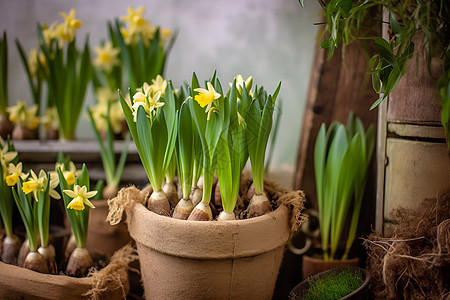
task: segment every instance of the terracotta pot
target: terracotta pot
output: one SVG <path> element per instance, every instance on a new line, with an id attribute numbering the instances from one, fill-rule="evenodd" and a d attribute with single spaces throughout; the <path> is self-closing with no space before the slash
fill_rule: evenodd
<path id="1" fill-rule="evenodd" d="M 302 258 L 302 268 L 303 280 L 310 276 L 313 276 L 317 274 L 331 269 L 340 267 L 344 266 L 348 266 L 357 267 L 359 262 L 359 258 L 356 258 L 344 260 L 338 260 L 326 261 L 322 259 L 310 257 L 311 256 L 304 255 Z"/>
<path id="2" fill-rule="evenodd" d="M 94 200 L 93 203 L 96 209 L 91 209 L 90 212 L 88 230 L 86 248 L 92 253 L 97 253 L 105 255 L 109 257 L 113 255 L 115 251 L 116 251 L 125 245 L 130 242 L 131 238 L 128 232 L 127 225 L 123 222 L 117 225 L 110 225 L 106 220 L 108 213 L 108 205 L 106 200 Z"/>
<path id="3" fill-rule="evenodd" d="M 89 277 L 79 278 L 71 277 L 64 275 L 52 275 L 40 273 L 16 266 L 10 265 L 0 262 L 0 299 L 109 299 L 123 299 L 127 294 L 129 289 L 128 276 L 127 270 L 130 259 L 124 257 L 128 257 L 131 251 L 131 246 L 125 246 L 118 255 L 113 256 L 109 265 Z"/>
<path id="4" fill-rule="evenodd" d="M 360 287 L 348 295 L 341 298 L 341 300 L 348 299 L 357 300 L 361 299 L 362 300 L 368 299 L 368 287 L 370 278 L 370 274 L 364 269 L 356 267 L 349 268 L 354 272 L 358 272 L 362 276 L 363 282 Z M 309 287 L 309 279 L 305 279 L 292 290 L 288 298 L 292 300 L 295 299 L 303 299 L 306 295 L 308 291 Z M 315 275 L 311 278 L 317 279 L 321 278 L 325 278 L 330 273 L 335 270 L 328 270 Z"/>
<path id="5" fill-rule="evenodd" d="M 271 299 L 286 243 L 290 235 L 289 218 L 289 209 L 283 205 L 268 214 L 251 219 L 219 222 L 215 221 L 205 222 L 180 220 L 158 215 L 148 210 L 141 203 L 136 203 L 127 216 L 128 228 L 137 245 L 146 299 Z"/>

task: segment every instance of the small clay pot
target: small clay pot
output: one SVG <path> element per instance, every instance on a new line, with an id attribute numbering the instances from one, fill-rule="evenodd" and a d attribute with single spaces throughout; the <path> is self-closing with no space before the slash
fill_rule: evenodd
<path id="1" fill-rule="evenodd" d="M 115 251 L 127 244 L 131 239 L 127 229 L 127 225 L 123 222 L 117 225 L 111 225 L 106 220 L 108 213 L 108 205 L 106 200 L 94 200 L 93 203 L 96 208 L 90 210 L 90 212 L 86 248 L 92 253 L 99 253 L 111 257 Z"/>
<path id="2" fill-rule="evenodd" d="M 325 260 L 304 255 L 302 258 L 302 268 L 303 280 L 310 276 L 313 276 L 319 273 L 335 268 L 346 266 L 357 267 L 359 262 L 359 258 L 356 258 L 344 260 L 337 260 L 325 261 Z"/>

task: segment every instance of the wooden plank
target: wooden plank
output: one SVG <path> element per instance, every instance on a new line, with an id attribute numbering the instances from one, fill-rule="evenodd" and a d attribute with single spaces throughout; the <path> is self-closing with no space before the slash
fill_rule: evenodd
<path id="1" fill-rule="evenodd" d="M 402 137 L 420 138 L 439 139 L 445 140 L 445 132 L 443 126 L 428 126 L 420 125 L 406 124 L 392 123 L 388 123 L 387 127 L 389 132 Z"/>
<path id="2" fill-rule="evenodd" d="M 425 57 L 420 54 L 419 59 L 415 57 L 410 60 L 407 64 L 407 70 L 405 74 L 389 97 L 387 116 L 387 122 L 413 123 L 416 124 L 431 124 L 440 125 L 441 101 L 436 88 L 437 82 L 443 71 L 443 61 L 437 57 L 433 58 L 430 65 L 431 76 L 427 69 Z M 423 44 L 421 36 L 414 39 L 416 52 L 421 51 Z"/>

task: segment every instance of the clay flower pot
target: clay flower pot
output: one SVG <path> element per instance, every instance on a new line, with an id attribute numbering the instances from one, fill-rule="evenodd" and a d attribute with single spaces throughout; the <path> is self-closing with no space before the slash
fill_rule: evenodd
<path id="1" fill-rule="evenodd" d="M 119 249 L 130 242 L 131 238 L 128 232 L 127 225 L 123 222 L 116 225 L 111 225 L 106 220 L 108 213 L 108 205 L 106 200 L 94 200 L 95 209 L 90 210 L 87 240 L 86 247 L 91 253 L 98 253 L 110 257 Z"/>
<path id="2" fill-rule="evenodd" d="M 313 276 L 319 273 L 335 268 L 346 266 L 357 267 L 359 262 L 358 258 L 349 259 L 345 260 L 339 260 L 325 261 L 325 260 L 304 255 L 302 258 L 302 268 L 303 280 L 310 276 Z"/>
<path id="3" fill-rule="evenodd" d="M 0 299 L 109 299 L 123 299 L 127 294 L 129 289 L 128 276 L 128 265 L 132 259 L 136 259 L 131 246 L 128 245 L 118 251 L 111 259 L 110 263 L 104 268 L 91 274 L 91 276 L 82 278 L 71 277 L 64 275 L 52 275 L 40 273 L 16 266 L 7 264 L 0 262 Z"/>
<path id="4" fill-rule="evenodd" d="M 204 222 L 180 220 L 158 215 L 150 211 L 143 204 L 135 203 L 127 216 L 128 228 L 132 237 L 136 241 L 146 299 L 201 299 L 205 298 L 222 299 L 271 299 L 286 243 L 290 235 L 289 221 L 290 217 L 289 209 L 284 205 L 265 215 L 251 219 L 219 222 L 214 221 Z"/>
<path id="5" fill-rule="evenodd" d="M 367 270 L 356 267 L 349 267 L 350 271 L 359 273 L 363 281 L 361 285 L 356 290 L 345 296 L 339 299 L 344 300 L 350 300 L 348 299 L 357 300 L 363 300 L 368 299 L 368 290 L 370 275 Z M 289 299 L 292 300 L 299 299 L 303 299 L 307 295 L 308 291 L 310 285 L 309 280 L 315 280 L 327 277 L 331 272 L 335 271 L 335 269 L 331 269 L 326 271 L 319 273 L 309 278 L 304 280 L 300 283 L 290 292 Z"/>

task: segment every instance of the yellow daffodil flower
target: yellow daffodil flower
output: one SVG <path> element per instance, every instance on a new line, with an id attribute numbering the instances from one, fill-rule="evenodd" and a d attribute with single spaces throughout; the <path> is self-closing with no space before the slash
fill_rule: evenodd
<path id="1" fill-rule="evenodd" d="M 107 42 L 103 47 L 95 47 L 94 50 L 96 52 L 97 56 L 95 60 L 94 61 L 94 65 L 98 68 L 103 70 L 109 73 L 113 68 L 115 66 L 119 65 L 120 63 L 118 56 L 120 52 L 120 48 L 113 48 L 111 42 Z"/>
<path id="2" fill-rule="evenodd" d="M 157 91 L 161 91 L 161 95 L 164 96 L 166 88 L 167 88 L 167 81 L 163 79 L 164 78 L 160 75 L 157 75 L 156 79 L 152 79 L 152 85 L 149 86 L 149 89 L 153 91 L 153 93 L 156 93 Z M 146 84 L 145 82 L 144 84 Z"/>
<path id="3" fill-rule="evenodd" d="M 85 204 L 91 208 L 95 208 L 95 207 L 88 199 L 96 195 L 98 191 L 94 191 L 88 192 L 86 186 L 80 187 L 79 185 L 75 185 L 74 190 L 63 190 L 64 193 L 73 199 L 68 205 L 67 208 L 69 209 L 80 210 L 84 210 L 85 208 L 84 204 Z"/>
<path id="4" fill-rule="evenodd" d="M 111 124 L 114 133 L 117 134 L 122 131 L 125 118 L 123 111 L 119 102 L 116 101 L 110 105 L 109 120 Z M 106 119 L 108 104 L 99 103 L 91 108 L 90 109 L 92 115 L 95 120 L 98 131 L 107 131 L 107 121 Z"/>
<path id="5" fill-rule="evenodd" d="M 164 46 L 165 44 L 170 38 L 172 34 L 172 30 L 167 28 L 161 28 L 160 31 L 160 40 L 161 46 Z"/>
<path id="6" fill-rule="evenodd" d="M 115 92 L 108 87 L 100 87 L 96 89 L 96 97 L 98 102 L 102 104 L 106 104 L 113 101 L 117 100 L 117 92 Z"/>
<path id="7" fill-rule="evenodd" d="M 50 176 L 49 191 L 49 196 L 52 198 L 57 200 L 61 198 L 60 194 L 56 191 L 55 190 L 56 186 L 57 188 L 59 184 L 59 178 L 58 176 L 54 177 Z M 44 173 L 46 181 L 48 179 L 45 173 Z M 43 171 L 42 169 L 41 172 Z M 46 185 L 46 182 L 45 183 Z"/>
<path id="8" fill-rule="evenodd" d="M 126 22 L 128 28 L 122 27 L 120 30 L 126 44 L 136 44 L 139 40 L 140 36 L 142 36 L 145 45 L 148 46 L 150 38 L 153 38 L 156 30 L 156 27 L 152 25 L 149 21 L 143 18 L 145 12 L 145 8 L 142 6 L 135 10 L 131 7 L 127 7 L 127 15 L 122 17 L 121 16 L 121 20 Z"/>
<path id="9" fill-rule="evenodd" d="M 139 106 L 143 106 L 146 112 L 148 117 L 151 119 L 154 115 L 156 113 L 156 109 L 165 105 L 165 103 L 159 101 L 161 95 L 161 91 L 157 91 L 155 94 L 151 95 L 152 90 L 148 84 L 144 83 L 144 87 L 133 96 L 133 105 L 132 105 L 134 120 L 136 122 L 137 113 Z M 144 92 L 143 94 L 142 89 Z"/>
<path id="10" fill-rule="evenodd" d="M 210 118 L 210 113 L 217 109 L 216 108 L 212 106 L 214 101 L 215 100 L 221 97 L 221 95 L 215 91 L 214 87 L 213 86 L 210 82 L 207 82 L 207 85 L 208 89 L 198 88 L 194 89 L 194 91 L 200 93 L 194 96 L 194 100 L 197 101 L 202 108 L 207 107 L 205 111 L 208 115 L 208 121 Z"/>
<path id="11" fill-rule="evenodd" d="M 236 76 L 236 85 L 238 101 L 242 96 L 242 93 L 244 82 L 243 76 L 239 74 L 239 75 Z M 253 97 L 253 91 L 251 91 L 252 86 L 253 82 L 253 78 L 254 77 L 250 76 L 245 80 L 245 83 L 246 89 L 250 96 L 251 97 Z M 229 83 L 229 84 L 231 88 L 232 83 Z"/>
<path id="12" fill-rule="evenodd" d="M 58 113 L 56 107 L 48 107 L 46 110 L 45 114 L 46 115 L 41 118 L 41 122 L 44 126 L 44 127 L 47 131 L 49 128 L 58 129 L 59 127 L 59 122 Z"/>
<path id="13" fill-rule="evenodd" d="M 18 100 L 16 105 L 7 107 L 6 109 L 9 114 L 9 120 L 13 123 L 26 128 L 33 130 L 37 128 L 39 124 L 39 118 L 37 115 L 37 111 L 38 107 L 34 104 L 27 109 L 25 101 Z"/>
<path id="14" fill-rule="evenodd" d="M 2 168 L 3 174 L 6 176 L 8 169 L 8 165 L 12 160 L 16 158 L 17 154 L 17 152 L 16 151 L 12 151 L 8 152 L 8 147 L 4 145 L 1 145 L 4 147 L 0 150 L 0 161 Z"/>
<path id="15" fill-rule="evenodd" d="M 136 26 L 143 26 L 145 22 L 146 21 L 142 18 L 145 12 L 145 7 L 141 6 L 135 10 L 130 6 L 128 6 L 127 9 L 127 15 L 120 18 L 123 21 L 131 23 L 129 24 L 133 24 Z"/>
<path id="16" fill-rule="evenodd" d="M 41 66 L 45 68 L 47 65 L 45 56 L 42 51 L 38 51 L 36 48 L 32 48 L 29 52 L 28 57 L 28 64 L 30 72 L 31 77 L 33 78 L 39 75 L 39 64 L 40 62 Z"/>
<path id="17" fill-rule="evenodd" d="M 45 181 L 46 177 L 42 176 L 42 172 L 41 172 L 39 177 L 35 174 L 33 170 L 30 170 L 31 178 L 28 178 L 28 181 L 23 183 L 22 188 L 22 189 L 25 194 L 30 194 L 28 193 L 33 192 L 35 200 L 37 201 L 37 191 L 43 191 L 45 188 Z"/>
<path id="18" fill-rule="evenodd" d="M 65 25 L 74 29 L 79 29 L 84 22 L 79 20 L 75 18 L 76 11 L 72 8 L 67 16 L 66 14 L 61 12 L 59 13 L 64 19 L 64 25 Z"/>
<path id="19" fill-rule="evenodd" d="M 60 168 L 64 177 L 66 181 L 69 185 L 73 185 L 75 182 L 75 177 L 79 175 L 82 172 L 79 170 L 77 170 L 75 164 L 71 161 L 68 166 L 67 166 L 62 163 L 57 162 L 55 165 L 55 171 L 50 172 L 51 178 L 59 178 L 57 174 L 58 167 L 59 168 Z"/>
<path id="20" fill-rule="evenodd" d="M 5 180 L 8 186 L 12 186 L 16 185 L 20 176 L 23 180 L 27 179 L 27 178 L 29 174 L 26 174 L 22 172 L 22 163 L 20 162 L 16 165 L 10 163 L 8 167 L 8 172 L 9 174 L 10 175 L 6 176 Z"/>

